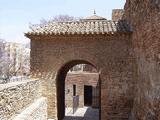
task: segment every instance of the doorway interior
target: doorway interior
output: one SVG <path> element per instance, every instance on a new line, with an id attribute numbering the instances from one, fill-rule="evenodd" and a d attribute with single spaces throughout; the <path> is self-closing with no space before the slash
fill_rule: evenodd
<path id="1" fill-rule="evenodd" d="M 72 114 L 68 115 L 66 114 L 67 110 L 66 108 L 69 106 L 73 110 L 73 109 L 78 111 L 80 110 L 84 111 L 83 108 L 80 108 L 80 104 L 83 102 L 83 105 L 88 106 L 92 106 L 93 102 L 93 96 L 92 98 L 93 90 L 92 85 L 84 85 L 83 83 L 82 88 L 84 89 L 81 89 L 81 86 L 82 85 L 78 84 L 78 80 L 76 79 L 72 79 L 74 80 L 67 83 L 67 77 L 70 73 L 72 75 L 70 76 L 78 75 L 79 78 L 81 74 L 86 75 L 93 75 L 97 74 L 98 78 L 97 79 L 97 85 L 99 85 L 99 75 L 95 67 L 91 64 L 85 61 L 74 61 L 72 62 L 67 64 L 63 66 L 60 70 L 58 74 L 57 81 L 57 109 L 58 115 L 57 113 L 58 119 L 59 120 L 64 120 L 68 117 L 74 117 L 74 119 L 79 120 L 79 118 L 84 118 L 87 120 L 89 120 L 89 118 L 87 118 L 92 111 L 92 113 L 96 110 L 92 110 L 92 107 L 87 108 L 87 110 L 85 107 L 85 111 L 83 115 L 82 114 L 80 115 L 76 113 L 77 114 L 71 115 Z M 100 105 L 96 112 L 95 116 L 96 115 L 95 120 L 99 120 L 100 118 L 100 113 L 99 115 L 100 109 Z M 89 80 L 85 79 L 85 83 L 89 84 L 92 80 Z M 99 106 L 100 104 L 100 93 L 99 95 Z M 84 92 L 80 93 L 81 90 Z M 83 94 L 83 96 L 82 98 L 81 93 Z M 70 105 L 71 102 L 71 106 L 68 105 Z M 77 107 L 75 108 L 72 107 Z M 95 109 L 94 107 L 93 109 Z M 70 95 L 72 96 L 69 96 Z M 82 99 L 82 102 L 81 101 Z"/>
<path id="2" fill-rule="evenodd" d="M 91 108 L 92 104 L 92 86 L 84 85 L 84 106 L 90 106 Z"/>

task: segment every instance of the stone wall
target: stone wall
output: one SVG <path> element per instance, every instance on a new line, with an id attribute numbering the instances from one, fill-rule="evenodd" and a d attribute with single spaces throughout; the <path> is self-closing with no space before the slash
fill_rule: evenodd
<path id="1" fill-rule="evenodd" d="M 47 102 L 46 98 L 42 97 L 40 98 L 33 103 L 23 111 L 19 114 L 15 115 L 17 116 L 12 119 L 14 120 L 47 120 Z"/>
<path id="2" fill-rule="evenodd" d="M 136 58 L 138 79 L 137 77 L 136 81 L 135 94 L 134 104 L 131 117 L 132 120 L 160 120 L 160 1 L 158 0 L 127 0 L 125 7 L 125 14 L 124 18 L 132 25 L 133 29 L 133 33 L 131 37 L 133 45 Z"/>
<path id="3" fill-rule="evenodd" d="M 88 85 L 93 87 L 94 90 L 92 92 L 93 96 L 92 97 L 92 107 L 99 107 L 99 98 L 100 98 L 99 94 L 94 94 L 99 91 L 99 74 L 97 73 L 90 73 L 84 72 L 82 73 L 68 73 L 66 77 L 65 84 L 66 93 L 65 96 L 65 102 L 67 107 L 72 107 L 73 101 L 73 85 L 76 85 L 76 95 L 80 96 L 79 97 L 79 107 L 84 107 L 84 85 Z"/>
<path id="4" fill-rule="evenodd" d="M 27 80 L 25 81 L 17 82 L 5 84 L 0 84 L 0 119 L 3 120 L 7 120 L 12 117 L 17 113 L 20 113 L 22 109 L 23 109 L 28 105 L 41 96 L 41 94 L 39 90 L 40 81 L 38 80 Z"/>

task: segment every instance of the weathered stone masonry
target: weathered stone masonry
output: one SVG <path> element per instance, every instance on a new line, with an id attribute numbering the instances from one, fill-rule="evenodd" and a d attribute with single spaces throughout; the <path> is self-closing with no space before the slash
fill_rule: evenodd
<path id="1" fill-rule="evenodd" d="M 134 80 L 136 81 L 135 92 L 134 102 L 131 119 L 134 120 L 160 120 L 160 1 L 158 0 L 127 0 L 127 2 L 125 6 L 125 14 L 124 19 L 125 19 L 132 25 L 133 29 L 133 33 L 131 36 L 131 40 L 133 44 L 136 59 L 138 78 Z"/>
<path id="2" fill-rule="evenodd" d="M 40 82 L 39 80 L 27 80 L 29 81 L 17 82 L 5 84 L 1 84 L 0 87 L 0 119 L 3 120 L 7 120 L 12 118 L 10 117 L 14 118 L 14 115 L 15 117 L 17 113 L 21 113 L 23 109 L 25 109 L 29 104 L 33 103 L 36 99 L 40 98 L 41 94 L 39 90 Z"/>
<path id="3" fill-rule="evenodd" d="M 42 97 L 36 100 L 31 104 L 20 113 L 15 116 L 12 120 L 47 120 L 47 102 L 46 98 Z"/>

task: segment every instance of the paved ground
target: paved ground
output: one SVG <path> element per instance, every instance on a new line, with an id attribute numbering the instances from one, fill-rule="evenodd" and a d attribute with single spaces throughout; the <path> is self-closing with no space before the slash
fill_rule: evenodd
<path id="1" fill-rule="evenodd" d="M 66 111 L 66 115 L 64 119 L 62 120 L 99 120 L 99 109 L 94 109 L 90 107 L 85 107 L 83 108 L 79 108 L 74 115 L 73 113 L 72 115 L 72 111 L 70 107 L 70 110 L 69 107 Z"/>

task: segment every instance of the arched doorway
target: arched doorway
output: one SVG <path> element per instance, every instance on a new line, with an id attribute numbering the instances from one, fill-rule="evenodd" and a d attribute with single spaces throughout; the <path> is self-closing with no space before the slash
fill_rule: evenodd
<path id="1" fill-rule="evenodd" d="M 70 68 L 77 64 L 90 64 L 99 68 L 100 68 L 100 72 L 101 82 L 100 86 L 101 92 L 101 112 L 100 112 L 102 120 L 111 119 L 111 120 L 118 119 L 128 119 L 131 110 L 134 97 L 133 91 L 135 87 L 135 81 L 137 78 L 137 66 L 133 50 L 133 46 L 131 38 L 132 32 L 131 28 L 126 21 L 119 21 L 117 22 L 109 20 L 105 20 L 100 18 L 101 19 L 92 20 L 94 19 L 86 19 L 78 21 L 66 22 L 59 23 L 53 22 L 49 22 L 45 25 L 36 25 L 30 29 L 32 30 L 24 35 L 31 39 L 31 73 L 34 78 L 39 78 L 42 82 L 41 90 L 43 96 L 47 97 L 47 102 L 48 106 L 47 111 L 49 119 L 57 119 L 62 120 L 65 114 L 64 107 L 65 106 L 64 99 L 65 78 L 67 73 Z"/>
<path id="2" fill-rule="evenodd" d="M 98 86 L 99 87 L 98 92 L 98 104 L 99 110 L 98 108 L 98 113 L 100 113 L 100 79 L 98 71 L 96 67 L 91 63 L 87 61 L 83 60 L 74 60 L 72 61 L 71 61 L 62 66 L 57 75 L 56 86 L 57 84 L 57 112 L 58 120 L 63 120 L 63 118 L 68 114 L 65 114 L 66 104 L 68 103 L 65 103 L 65 94 L 67 91 L 67 88 L 65 86 L 65 81 L 68 71 L 72 68 L 77 65 L 83 64 L 91 66 L 94 70 L 95 72 L 95 69 L 97 73 L 94 73 L 98 75 L 97 81 L 97 86 L 93 86 L 89 84 L 82 84 L 85 86 L 82 86 L 83 90 L 82 90 L 84 94 L 83 94 L 83 101 L 79 101 L 79 97 L 82 97 L 82 96 L 76 95 L 76 83 L 71 84 L 69 84 L 73 86 L 72 91 L 73 89 L 73 101 L 75 96 L 76 100 L 78 96 L 78 105 L 80 104 L 84 104 L 80 106 L 91 106 L 92 108 L 92 104 L 94 106 L 92 97 L 88 97 L 94 93 L 92 92 L 96 90 L 96 87 Z M 98 119 L 95 120 L 98 120 L 100 119 L 100 114 L 98 114 Z M 74 110 L 74 102 L 72 105 L 73 107 L 73 112 Z M 76 117 L 77 116 L 74 116 L 74 120 Z M 68 90 L 69 93 L 71 91 L 69 90 Z M 87 109 L 91 111 L 91 110 L 87 108 Z"/>

